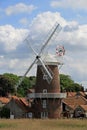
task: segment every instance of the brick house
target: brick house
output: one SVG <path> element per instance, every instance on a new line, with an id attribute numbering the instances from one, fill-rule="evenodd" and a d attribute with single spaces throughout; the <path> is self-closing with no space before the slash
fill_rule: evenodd
<path id="1" fill-rule="evenodd" d="M 80 105 L 76 107 L 74 111 L 74 117 L 76 118 L 80 117 L 84 117 L 87 118 L 87 105 Z"/>
<path id="2" fill-rule="evenodd" d="M 77 106 L 86 105 L 87 105 L 87 99 L 82 96 L 78 95 L 72 97 L 68 97 L 62 100 L 62 111 L 64 116 L 71 117 L 76 117 L 75 114 L 76 107 L 77 108 L 79 107 Z"/>
<path id="3" fill-rule="evenodd" d="M 28 117 L 29 108 L 30 104 L 27 102 L 25 98 L 19 98 L 15 96 L 12 96 L 10 100 L 5 106 L 5 107 L 10 109 L 10 117 L 17 118 L 24 118 Z"/>

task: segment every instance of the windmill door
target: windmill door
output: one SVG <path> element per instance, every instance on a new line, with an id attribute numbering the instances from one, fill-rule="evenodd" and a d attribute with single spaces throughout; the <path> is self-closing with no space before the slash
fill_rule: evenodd
<path id="1" fill-rule="evenodd" d="M 48 118 L 48 112 L 41 112 L 41 119 L 46 118 Z"/>

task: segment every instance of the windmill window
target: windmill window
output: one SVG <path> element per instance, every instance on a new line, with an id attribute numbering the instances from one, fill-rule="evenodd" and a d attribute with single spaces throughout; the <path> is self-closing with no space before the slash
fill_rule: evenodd
<path id="1" fill-rule="evenodd" d="M 47 107 L 47 101 L 45 100 L 44 99 L 42 104 L 44 109 L 45 108 Z"/>
<path id="2" fill-rule="evenodd" d="M 43 93 L 47 93 L 47 89 L 43 89 Z"/>
<path id="3" fill-rule="evenodd" d="M 43 80 L 46 80 L 47 79 L 47 75 L 45 73 L 43 76 Z"/>

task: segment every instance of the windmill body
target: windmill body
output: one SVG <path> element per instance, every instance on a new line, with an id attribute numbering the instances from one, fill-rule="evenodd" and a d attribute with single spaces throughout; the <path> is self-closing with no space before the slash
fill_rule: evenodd
<path id="1" fill-rule="evenodd" d="M 28 97 L 30 98 L 34 98 L 33 109 L 35 110 L 34 113 L 34 117 L 37 118 L 60 118 L 61 114 L 61 99 L 66 97 L 65 93 L 60 93 L 60 83 L 59 74 L 58 65 L 62 64 L 62 63 L 51 56 L 51 57 L 48 55 L 45 60 L 45 65 L 49 68 L 53 75 L 53 78 L 50 84 L 48 83 L 46 79 L 48 77 L 44 77 L 44 75 L 41 69 L 41 67 L 42 67 L 40 63 L 37 64 L 37 74 L 36 78 L 35 93 L 33 94 L 29 94 Z"/>

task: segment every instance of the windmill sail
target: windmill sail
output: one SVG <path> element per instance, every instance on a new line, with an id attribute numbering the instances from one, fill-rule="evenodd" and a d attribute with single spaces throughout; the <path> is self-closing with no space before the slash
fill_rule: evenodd
<path id="1" fill-rule="evenodd" d="M 50 32 L 50 33 L 47 39 L 41 49 L 39 53 L 40 56 L 42 52 L 43 53 L 44 50 L 47 45 L 52 38 L 55 33 L 57 32 L 58 33 L 61 29 L 61 28 L 60 24 L 56 23 Z"/>
<path id="2" fill-rule="evenodd" d="M 17 90 L 18 86 L 21 84 L 25 77 L 33 66 L 37 60 L 36 58 L 29 67 L 25 73 L 20 79 L 18 83 L 15 85 L 15 89 Z"/>
<path id="3" fill-rule="evenodd" d="M 40 68 L 43 74 L 43 80 L 48 80 L 46 81 L 50 84 L 51 81 L 53 77 L 53 74 L 50 68 L 46 65 L 47 68 L 50 73 L 52 78 L 49 77 L 47 73 L 43 67 L 44 66 L 40 66 Z"/>
<path id="4" fill-rule="evenodd" d="M 53 78 L 52 73 L 50 73 L 50 72 L 45 64 L 42 60 L 43 59 L 39 58 L 39 63 L 40 63 L 42 67 L 41 66 L 43 74 L 47 77 L 46 79 L 49 84 L 51 82 Z"/>
<path id="5" fill-rule="evenodd" d="M 23 77 L 22 75 L 22 78 L 21 78 L 16 86 L 16 90 L 18 87 L 22 82 L 27 74 L 36 62 L 39 62 L 42 67 L 41 67 L 44 77 L 43 75 L 44 79 L 46 79 L 49 84 L 50 84 L 51 80 L 52 82 L 53 76 L 53 75 L 49 68 L 46 66 L 44 62 L 41 58 L 41 56 L 45 49 L 48 44 L 54 35 L 55 34 L 59 32 L 61 28 L 61 27 L 58 23 L 56 24 L 55 25 L 50 32 L 49 36 L 48 36 L 46 41 L 44 43 L 39 52 L 38 54 L 29 42 L 29 36 L 27 36 L 27 38 L 23 41 L 27 41 L 25 42 L 29 43 L 29 46 L 36 56 L 35 60 L 34 60 L 25 73 Z"/>

